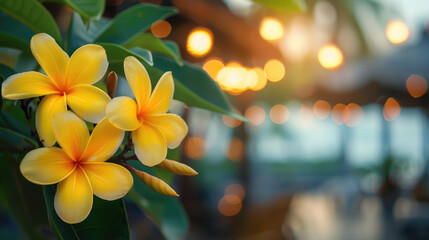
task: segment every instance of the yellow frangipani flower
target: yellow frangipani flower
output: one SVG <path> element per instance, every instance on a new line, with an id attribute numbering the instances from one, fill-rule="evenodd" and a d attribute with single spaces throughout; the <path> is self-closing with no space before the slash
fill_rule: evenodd
<path id="1" fill-rule="evenodd" d="M 133 183 L 133 179 L 129 171 L 117 164 L 105 162 L 116 152 L 124 137 L 124 132 L 111 125 L 109 121 L 105 118 L 98 123 L 90 136 L 86 124 L 71 111 L 65 111 L 54 114 L 52 122 L 54 134 L 61 148 L 53 147 L 46 147 L 33 150 L 26 154 L 20 165 L 20 169 L 25 178 L 34 183 L 44 185 L 59 183 L 54 201 L 55 210 L 60 218 L 70 224 L 82 222 L 90 213 L 93 201 L 93 194 L 100 198 L 107 200 L 114 200 L 123 197 L 130 189 Z"/>
<path id="2" fill-rule="evenodd" d="M 31 50 L 34 56 L 47 75 L 33 71 L 15 74 L 11 76 L 2 83 L 2 94 L 4 98 L 14 100 L 30 98 L 47 95 L 40 103 L 36 112 L 36 126 L 41 142 L 46 146 L 50 146 L 54 145 L 56 141 L 52 127 L 52 118 L 55 113 L 67 110 L 67 105 L 79 116 L 89 122 L 96 123 L 105 117 L 105 110 L 106 104 L 110 101 L 110 97 L 104 92 L 98 88 L 91 85 L 101 79 L 107 70 L 108 64 L 107 58 L 105 50 L 101 46 L 92 44 L 86 45 L 76 50 L 70 58 L 58 45 L 52 37 L 45 33 L 41 33 L 32 37 L 31 42 Z"/>
<path id="3" fill-rule="evenodd" d="M 162 76 L 151 94 L 151 84 L 149 76 L 143 65 L 135 58 L 131 56 L 124 59 L 124 71 L 128 82 L 134 94 L 136 101 L 126 96 L 118 97 L 111 100 L 106 107 L 106 116 L 111 123 L 118 128 L 125 131 L 132 131 L 132 139 L 136 155 L 141 162 L 148 166 L 153 166 L 159 164 L 165 159 L 167 152 L 167 147 L 172 148 L 176 148 L 187 134 L 188 128 L 183 119 L 177 115 L 167 113 L 172 101 L 174 90 L 174 83 L 171 71 L 167 72 Z"/>

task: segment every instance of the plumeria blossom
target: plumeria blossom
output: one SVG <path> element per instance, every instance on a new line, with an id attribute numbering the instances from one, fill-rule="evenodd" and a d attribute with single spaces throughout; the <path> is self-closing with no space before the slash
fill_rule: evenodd
<path id="1" fill-rule="evenodd" d="M 124 137 L 124 132 L 111 125 L 107 119 L 100 120 L 90 136 L 86 124 L 72 112 L 64 111 L 54 114 L 52 122 L 54 134 L 61 148 L 53 147 L 46 147 L 33 150 L 26 154 L 20 165 L 20 169 L 25 178 L 36 184 L 46 185 L 58 183 L 54 201 L 55 210 L 60 218 L 70 224 L 82 222 L 90 213 L 93 202 L 93 194 L 100 198 L 107 200 L 114 200 L 123 197 L 129 190 L 133 183 L 133 179 L 129 171 L 117 164 L 105 162 L 116 152 Z"/>
<path id="2" fill-rule="evenodd" d="M 141 162 L 148 166 L 153 166 L 159 164 L 165 159 L 167 152 L 167 148 L 176 148 L 187 134 L 188 129 L 186 124 L 182 118 L 175 114 L 167 113 L 172 101 L 174 90 L 174 83 L 171 71 L 166 73 L 160 78 L 151 95 L 151 82 L 148 73 L 142 64 L 135 58 L 131 56 L 124 59 L 124 71 L 127 80 L 135 97 L 136 101 L 126 96 L 118 97 L 111 100 L 106 107 L 106 116 L 111 123 L 118 128 L 125 131 L 132 131 L 132 140 L 136 155 Z"/>
<path id="3" fill-rule="evenodd" d="M 50 146 L 54 145 L 56 141 L 52 127 L 52 118 L 55 113 L 67 110 L 67 105 L 80 117 L 95 124 L 105 117 L 105 110 L 106 104 L 110 101 L 110 97 L 104 92 L 98 88 L 91 85 L 101 79 L 107 70 L 108 64 L 107 57 L 104 48 L 98 45 L 91 44 L 83 46 L 75 51 L 70 58 L 58 45 L 52 37 L 45 33 L 41 33 L 32 37 L 31 42 L 31 50 L 34 56 L 47 75 L 33 71 L 15 74 L 11 76 L 2 83 L 2 96 L 7 99 L 16 100 L 37 97 L 46 95 L 40 103 L 36 112 L 36 126 L 41 142 L 46 146 Z"/>

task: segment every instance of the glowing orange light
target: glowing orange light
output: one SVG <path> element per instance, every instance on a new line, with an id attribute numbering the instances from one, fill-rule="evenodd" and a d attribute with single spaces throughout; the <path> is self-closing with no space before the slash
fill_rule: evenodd
<path id="1" fill-rule="evenodd" d="M 344 59 L 342 51 L 336 46 L 332 44 L 324 46 L 319 50 L 318 55 L 318 59 L 321 66 L 327 69 L 333 69 L 337 68 L 341 65 L 342 65 Z"/>
<path id="2" fill-rule="evenodd" d="M 230 194 L 235 195 L 241 199 L 239 200 L 243 200 L 245 196 L 245 192 L 246 194 L 244 187 L 240 184 L 230 184 L 225 190 L 224 195 L 228 195 Z"/>
<path id="3" fill-rule="evenodd" d="M 287 107 L 283 105 L 276 105 L 272 107 L 270 111 L 270 117 L 273 122 L 277 124 L 281 124 L 285 122 L 289 119 L 289 111 Z"/>
<path id="4" fill-rule="evenodd" d="M 324 119 L 328 117 L 330 113 L 331 109 L 331 106 L 327 101 L 323 100 L 317 100 L 313 106 L 313 111 L 314 115 L 320 119 Z"/>
<path id="5" fill-rule="evenodd" d="M 199 137 L 189 137 L 186 141 L 185 143 L 184 150 L 186 156 L 192 159 L 198 160 L 203 158 L 205 154 L 205 143 L 203 139 Z"/>
<path id="6" fill-rule="evenodd" d="M 269 40 L 275 40 L 279 39 L 283 36 L 284 32 L 284 30 L 282 25 L 277 19 L 268 17 L 263 19 L 260 25 L 260 34 L 264 39 Z"/>
<path id="7" fill-rule="evenodd" d="M 168 36 L 170 33 L 172 28 L 170 24 L 167 21 L 163 20 L 158 20 L 151 25 L 151 30 L 152 34 L 159 38 L 163 38 Z"/>
<path id="8" fill-rule="evenodd" d="M 211 49 L 213 44 L 213 35 L 211 31 L 209 29 L 200 27 L 201 28 L 196 28 L 192 30 L 187 39 L 187 43 L 186 46 L 187 50 L 190 54 L 194 56 L 199 57 L 203 56 L 210 52 Z"/>
<path id="9" fill-rule="evenodd" d="M 235 162 L 241 161 L 245 154 L 245 146 L 241 139 L 235 137 L 231 139 L 231 140 L 228 147 L 227 146 L 226 153 L 227 157 L 233 161 L 237 161 Z"/>
<path id="10" fill-rule="evenodd" d="M 419 75 L 415 74 L 413 74 L 407 79 L 406 83 L 406 87 L 410 95 L 414 98 L 418 98 L 424 95 L 426 92 L 428 88 L 428 86 L 427 82 L 425 78 Z"/>
<path id="11" fill-rule="evenodd" d="M 336 104 L 332 109 L 332 113 L 331 116 L 335 123 L 341 125 L 345 123 L 350 120 L 351 116 L 351 112 L 349 108 L 347 108 L 345 104 L 339 103 L 340 104 Z"/>
<path id="12" fill-rule="evenodd" d="M 247 82 L 245 77 L 246 75 L 247 70 L 245 68 L 241 67 L 228 67 L 228 64 L 227 67 L 222 68 L 218 73 L 216 78 L 222 89 L 226 90 L 230 93 L 235 94 L 240 94 L 246 90 L 247 88 Z"/>
<path id="13" fill-rule="evenodd" d="M 241 209 L 242 203 L 241 204 L 241 199 L 237 196 L 233 194 L 228 194 L 223 197 L 220 200 L 218 204 L 218 209 L 220 213 L 226 216 L 233 216 L 239 213 Z"/>
<path id="14" fill-rule="evenodd" d="M 258 125 L 262 124 L 265 119 L 265 112 L 261 107 L 257 106 L 250 106 L 245 112 L 245 117 L 249 119 L 253 124 L 250 125 Z"/>
<path id="15" fill-rule="evenodd" d="M 224 116 L 223 114 L 222 119 L 225 125 L 232 128 L 237 127 L 242 123 L 242 121 L 238 119 L 225 115 Z M 233 111 L 239 114 L 241 114 L 238 110 L 234 109 Z"/>
<path id="16" fill-rule="evenodd" d="M 364 112 L 361 106 L 357 104 L 353 103 L 351 103 L 346 106 L 350 113 L 350 117 L 346 122 L 345 120 L 346 125 L 351 127 L 354 126 L 358 125 L 362 120 L 364 115 Z"/>
<path id="17" fill-rule="evenodd" d="M 253 91 L 258 91 L 262 89 L 266 86 L 267 82 L 267 78 L 266 78 L 264 70 L 263 70 L 260 68 L 254 68 L 250 70 L 253 71 L 256 75 L 257 77 L 257 81 L 255 85 L 252 85 L 248 87 Z"/>
<path id="18" fill-rule="evenodd" d="M 217 73 L 224 67 L 224 64 L 221 59 L 217 58 L 209 58 L 208 61 L 207 59 L 203 65 L 203 69 L 215 80 L 216 80 Z"/>
<path id="19" fill-rule="evenodd" d="M 389 41 L 393 43 L 394 44 L 401 44 L 408 40 L 410 34 L 408 28 L 404 23 L 400 21 L 395 20 L 390 22 L 389 22 L 386 28 L 386 35 Z"/>
<path id="20" fill-rule="evenodd" d="M 284 78 L 285 72 L 285 68 L 283 64 L 283 63 L 278 60 L 274 59 L 271 59 L 265 64 L 264 69 L 266 75 L 268 79 L 269 80 L 273 82 L 277 82 Z"/>
<path id="21" fill-rule="evenodd" d="M 401 109 L 399 104 L 394 98 L 390 97 L 391 98 L 388 98 L 384 105 L 383 110 L 383 115 L 386 121 L 391 121 L 397 118 L 400 114 Z"/>

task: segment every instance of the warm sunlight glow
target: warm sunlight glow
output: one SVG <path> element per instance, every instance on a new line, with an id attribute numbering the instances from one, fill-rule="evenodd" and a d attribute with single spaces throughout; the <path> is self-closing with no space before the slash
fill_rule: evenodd
<path id="1" fill-rule="evenodd" d="M 185 155 L 189 158 L 196 160 L 199 160 L 203 158 L 205 154 L 205 144 L 204 139 L 203 139 L 199 137 L 189 137 L 186 141 L 184 145 L 184 149 Z"/>
<path id="2" fill-rule="evenodd" d="M 330 113 L 331 109 L 331 106 L 327 101 L 323 100 L 317 100 L 313 106 L 313 112 L 316 117 L 320 119 L 324 119 L 328 117 Z"/>
<path id="3" fill-rule="evenodd" d="M 414 98 L 418 98 L 424 95 L 426 92 L 428 88 L 428 85 L 426 79 L 420 75 L 414 74 L 407 79 L 406 83 L 406 87 L 410 95 Z"/>
<path id="4" fill-rule="evenodd" d="M 401 109 L 399 104 L 394 98 L 390 97 L 391 98 L 388 98 L 384 105 L 383 110 L 383 115 L 386 121 L 391 121 L 395 119 L 399 116 Z"/>
<path id="5" fill-rule="evenodd" d="M 323 68 L 330 69 L 334 69 L 338 67 L 343 64 L 344 59 L 342 51 L 336 46 L 332 44 L 331 45 L 327 45 L 321 48 L 318 53 L 318 59 Z"/>
<path id="6" fill-rule="evenodd" d="M 258 106 L 250 106 L 245 112 L 245 117 L 252 121 L 252 124 L 250 125 L 259 125 L 263 123 L 265 119 L 265 110 Z"/>
<path id="7" fill-rule="evenodd" d="M 216 79 L 219 84 L 221 87 L 223 89 L 234 95 L 240 94 L 246 90 L 247 89 L 247 85 L 246 76 L 247 71 L 245 68 L 241 67 L 228 67 L 228 64 L 227 67 L 222 68 L 218 73 Z"/>
<path id="8" fill-rule="evenodd" d="M 239 213 L 241 209 L 242 205 L 241 200 L 239 197 L 234 194 L 228 194 L 221 198 L 218 204 L 218 209 L 220 213 L 226 216 L 233 216 Z"/>
<path id="9" fill-rule="evenodd" d="M 277 124 L 281 124 L 286 122 L 289 118 L 289 111 L 287 107 L 279 104 L 272 107 L 270 111 L 270 117 L 273 122 Z"/>
<path id="10" fill-rule="evenodd" d="M 274 59 L 271 59 L 265 64 L 264 69 L 266 75 L 269 81 L 275 82 L 279 81 L 284 78 L 285 72 L 285 68 L 283 64 L 283 63 L 278 60 Z"/>
<path id="11" fill-rule="evenodd" d="M 218 58 L 209 58 L 208 61 L 207 59 L 203 65 L 203 69 L 214 79 L 216 79 L 217 74 L 224 66 L 224 64 L 222 60 Z"/>
<path id="12" fill-rule="evenodd" d="M 278 20 L 274 18 L 267 17 L 262 20 L 262 21 L 260 25 L 260 35 L 266 40 L 276 40 L 280 39 L 283 35 L 284 34 L 284 30 L 282 25 Z"/>
<path id="13" fill-rule="evenodd" d="M 194 56 L 199 57 L 203 56 L 210 52 L 211 49 L 213 44 L 213 35 L 211 31 L 209 29 L 200 27 L 201 28 L 196 28 L 192 30 L 187 39 L 187 43 L 186 46 L 187 50 L 190 54 Z"/>
<path id="14" fill-rule="evenodd" d="M 267 78 L 266 78 L 264 70 L 263 70 L 260 68 L 252 68 L 254 69 L 250 69 L 256 73 L 257 79 L 257 81 L 255 85 L 254 86 L 252 85 L 248 87 L 253 91 L 257 91 L 261 90 L 266 86 L 267 82 Z"/>
<path id="15" fill-rule="evenodd" d="M 170 33 L 172 28 L 170 24 L 166 21 L 164 20 L 160 20 L 155 22 L 151 25 L 151 31 L 153 35 L 159 38 L 163 38 L 167 37 Z"/>
<path id="16" fill-rule="evenodd" d="M 386 35 L 388 39 L 388 40 L 394 44 L 401 44 L 408 40 L 410 34 L 409 31 L 408 27 L 402 22 L 397 20 L 389 22 L 389 23 L 386 28 Z"/>

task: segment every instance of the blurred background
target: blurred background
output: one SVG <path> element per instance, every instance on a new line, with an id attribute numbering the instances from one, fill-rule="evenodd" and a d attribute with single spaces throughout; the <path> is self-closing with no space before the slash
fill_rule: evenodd
<path id="1" fill-rule="evenodd" d="M 247 123 L 225 116 L 175 103 L 171 111 L 181 115 L 188 121 L 190 132 L 181 147 L 181 160 L 199 172 L 197 177 L 175 177 L 172 184 L 179 194 L 190 221 L 187 239 L 285 239 L 289 240 L 396 239 L 429 239 L 429 151 L 428 118 L 429 38 L 428 34 L 429 4 L 428 0 L 290 0 L 286 1 L 214 0 L 151 0 L 142 2 L 177 7 L 179 15 L 152 24 L 150 32 L 164 40 L 173 40 L 179 44 L 182 58 L 203 68 L 219 85 L 237 112 L 247 117 L 251 122 Z M 160 232 L 136 207 L 129 203 L 128 210 L 133 239 L 162 239 Z M 139 1 L 107 0 L 104 17 L 112 17 Z M 71 11 L 49 2 L 50 11 L 67 26 Z"/>

